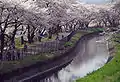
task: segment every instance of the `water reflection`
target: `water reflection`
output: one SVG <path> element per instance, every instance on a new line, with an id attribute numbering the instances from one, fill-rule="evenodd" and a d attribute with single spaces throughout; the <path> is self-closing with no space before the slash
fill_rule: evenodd
<path id="1" fill-rule="evenodd" d="M 80 78 L 86 76 L 87 74 L 92 72 L 98 69 L 104 65 L 107 61 L 109 55 L 108 54 L 106 43 L 107 42 L 102 41 L 104 40 L 104 36 L 99 36 L 101 37 L 96 37 L 85 42 L 85 41 L 81 44 L 79 44 L 80 48 L 79 46 L 78 53 L 76 54 L 78 54 L 72 62 L 68 66 L 64 68 L 60 71 L 57 73 L 52 75 L 52 76 L 45 79 L 44 78 L 44 82 L 72 82 L 78 78 Z"/>

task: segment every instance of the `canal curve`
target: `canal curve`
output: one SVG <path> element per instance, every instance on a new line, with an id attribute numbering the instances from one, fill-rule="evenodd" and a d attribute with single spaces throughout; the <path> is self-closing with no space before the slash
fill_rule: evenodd
<path id="1" fill-rule="evenodd" d="M 77 48 L 75 52 L 76 52 L 75 54 L 71 53 L 74 55 L 77 54 L 77 55 L 70 64 L 61 70 L 56 73 L 52 74 L 51 76 L 47 77 L 44 79 L 40 80 L 40 82 L 72 82 L 79 78 L 86 76 L 87 74 L 92 72 L 102 67 L 106 63 L 109 56 L 108 50 L 107 47 L 107 42 L 105 40 L 106 37 L 104 36 L 95 36 L 91 38 L 87 38 L 83 39 L 79 44 L 78 42 Z"/>

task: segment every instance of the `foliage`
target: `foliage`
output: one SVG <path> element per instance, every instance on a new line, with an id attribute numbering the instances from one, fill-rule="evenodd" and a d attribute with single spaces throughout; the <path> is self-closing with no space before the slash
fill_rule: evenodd
<path id="1" fill-rule="evenodd" d="M 17 49 L 23 48 L 25 46 L 21 44 L 20 39 L 21 38 L 16 38 L 15 41 L 15 45 Z"/>
<path id="2" fill-rule="evenodd" d="M 70 47 L 74 45 L 70 42 L 66 42 L 64 45 L 64 47 Z"/>
<path id="3" fill-rule="evenodd" d="M 95 6 L 90 6 L 92 9 L 86 7 L 86 4 L 85 6 L 80 4 L 74 0 L 66 0 L 68 1 L 60 0 L 40 0 L 42 1 L 37 0 L 30 2 L 28 0 L 24 2 L 24 4 L 19 0 L 18 1 L 18 2 L 12 4 L 12 3 L 5 1 L 1 1 L 0 4 L 0 16 L 2 19 L 0 20 L 1 24 L 0 24 L 2 28 L 0 28 L 0 33 L 1 31 L 2 35 L 6 35 L 7 37 L 7 38 L 5 42 L 4 39 L 6 37 L 0 37 L 2 38 L 1 42 L 2 42 L 1 46 L 2 46 L 1 52 L 3 51 L 4 47 L 11 45 L 16 42 L 15 40 L 15 36 L 23 36 L 23 38 L 27 38 L 27 39 L 30 44 L 37 40 L 35 39 L 39 37 L 44 34 L 43 30 L 48 32 L 49 37 L 50 37 L 54 34 L 56 34 L 56 36 L 59 32 L 68 31 L 70 32 L 74 30 L 80 29 L 85 30 L 83 29 L 88 29 L 89 25 L 94 24 L 95 24 L 95 26 L 106 28 L 110 28 L 117 27 L 119 24 L 120 17 L 119 10 L 119 5 L 117 4 L 116 3 L 114 7 L 109 7 L 109 9 L 103 8 L 98 8 Z M 28 9 L 25 7 L 22 6 L 27 3 L 30 3 L 30 7 Z M 93 29 L 93 31 L 100 30 L 102 29 Z M 40 38 L 39 39 L 39 41 L 41 41 Z M 17 47 L 20 46 L 19 44 Z M 20 4 L 17 3 L 20 2 Z M 95 7 L 95 9 L 92 8 Z"/>

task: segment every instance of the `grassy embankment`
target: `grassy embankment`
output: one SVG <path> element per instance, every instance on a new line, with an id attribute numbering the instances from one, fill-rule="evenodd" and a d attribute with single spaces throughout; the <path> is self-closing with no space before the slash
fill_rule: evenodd
<path id="1" fill-rule="evenodd" d="M 120 82 L 120 43 L 115 43 L 116 52 L 115 53 L 115 57 L 108 63 L 104 66 L 98 70 L 90 74 L 87 74 L 89 75 L 76 81 L 77 82 Z M 117 40 L 119 39 L 117 38 L 116 38 Z"/>
<path id="2" fill-rule="evenodd" d="M 12 61 L 4 61 L 0 62 L 0 73 L 4 73 L 9 72 L 18 68 L 21 68 L 29 66 L 36 63 L 36 62 L 43 61 L 44 61 L 51 58 L 55 57 L 53 53 L 52 52 L 50 53 L 44 53 L 33 56 L 28 56 L 20 60 Z M 78 41 L 81 35 L 81 33 L 79 32 L 74 35 L 69 43 L 72 43 L 72 45 L 75 44 L 76 41 Z M 22 47 L 19 43 L 18 41 L 17 44 L 17 45 L 19 48 Z"/>
<path id="3" fill-rule="evenodd" d="M 75 44 L 80 38 L 82 34 L 80 33 L 82 32 L 79 32 L 73 36 L 70 41 L 65 43 L 64 46 L 67 47 L 73 47 Z"/>
<path id="4" fill-rule="evenodd" d="M 90 28 L 91 33 L 92 32 L 101 31 L 105 30 L 102 28 Z"/>

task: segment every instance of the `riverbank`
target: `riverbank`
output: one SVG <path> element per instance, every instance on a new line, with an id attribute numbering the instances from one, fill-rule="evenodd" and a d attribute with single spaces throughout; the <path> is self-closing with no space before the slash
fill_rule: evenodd
<path id="1" fill-rule="evenodd" d="M 116 44 L 115 47 L 116 50 L 114 58 L 108 63 L 104 66 L 98 70 L 92 73 L 88 74 L 88 76 L 85 76 L 85 77 L 78 80 L 75 82 L 120 82 L 120 44 Z"/>
<path id="2" fill-rule="evenodd" d="M 11 80 L 11 82 L 14 80 L 15 82 L 15 80 L 19 80 L 26 77 L 29 77 L 29 75 L 32 75 L 38 72 L 46 70 L 51 68 L 57 65 L 61 62 L 61 60 L 62 58 L 64 62 L 66 57 L 67 58 L 69 51 L 73 51 L 71 50 L 73 46 L 74 47 L 76 43 L 84 33 L 78 32 L 74 35 L 73 36 L 69 42 L 70 43 L 66 43 L 65 46 L 65 47 L 69 47 L 65 49 L 68 49 L 67 52 L 62 52 L 60 56 L 60 54 L 52 57 L 46 57 L 44 53 L 43 55 L 44 55 L 42 59 L 41 55 L 36 56 L 32 56 L 28 57 L 25 59 L 18 61 L 11 61 L 1 62 L 3 63 L 0 70 L 0 79 L 3 80 L 12 79 Z M 54 62 L 57 60 L 59 62 Z M 11 77 L 15 77 L 13 78 L 11 79 Z M 29 72 L 32 71 L 32 73 Z M 46 55 L 48 55 L 47 53 Z M 10 82 L 10 80 L 8 81 Z"/>
<path id="3" fill-rule="evenodd" d="M 26 78 L 20 80 L 20 82 L 54 82 L 52 81 L 58 82 L 56 77 L 58 77 L 59 81 L 64 82 L 70 82 L 68 81 L 64 80 L 66 81 L 60 80 L 58 72 L 61 72 L 59 71 L 63 70 L 68 66 L 72 64 L 71 63 L 75 60 L 77 60 L 74 58 L 78 57 L 79 54 L 78 54 L 85 42 L 88 41 L 97 36 L 99 36 L 98 33 L 100 32 L 93 32 L 95 33 L 91 33 L 83 35 L 79 40 L 80 41 L 76 41 L 78 42 L 74 45 L 74 47 L 70 49 L 67 53 L 66 52 L 61 60 L 61 58 L 57 59 L 54 63 L 59 63 L 57 65 L 51 68 L 41 72 L 39 72 Z M 53 64 L 49 62 L 51 66 Z M 54 74 L 56 79 L 55 81 L 54 76 Z M 70 61 L 71 61 L 70 63 L 66 63 Z M 65 75 L 66 78 L 66 75 L 64 74 L 62 74 L 64 76 Z M 67 72 L 69 71 L 68 69 Z M 64 66 L 65 64 L 66 66 Z M 42 77 L 44 78 L 41 78 Z M 49 80 L 46 80 L 47 79 Z"/>

